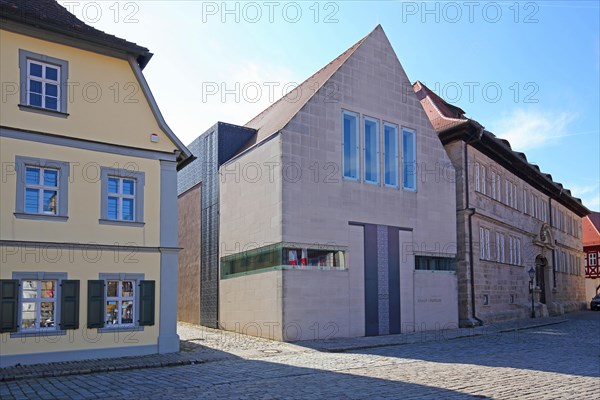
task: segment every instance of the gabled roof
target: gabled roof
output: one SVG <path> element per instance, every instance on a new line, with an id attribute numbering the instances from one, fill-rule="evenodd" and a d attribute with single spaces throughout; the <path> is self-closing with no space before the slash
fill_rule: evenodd
<path id="1" fill-rule="evenodd" d="M 263 141 L 283 129 L 324 84 L 329 80 L 360 46 L 368 37 L 378 30 L 383 30 L 379 24 L 375 29 L 321 69 L 307 79 L 295 89 L 274 103 L 247 123 L 245 127 L 252 128 L 257 130 L 255 137 L 249 141 L 246 148 L 251 147 Z"/>
<path id="2" fill-rule="evenodd" d="M 600 212 L 591 212 L 587 217 L 595 228 L 600 234 Z"/>
<path id="3" fill-rule="evenodd" d="M 64 7 L 53 0 L 0 0 L 0 20 L 4 29 L 6 21 L 11 21 L 48 31 L 80 40 L 99 46 L 110 48 L 134 56 L 142 69 L 152 57 L 152 53 L 146 48 L 96 29 L 79 20 Z"/>
<path id="4" fill-rule="evenodd" d="M 537 165 L 529 163 L 525 153 L 513 151 L 509 141 L 497 137 L 492 133 L 484 129 L 482 125 L 475 120 L 464 117 L 465 112 L 461 109 L 448 103 L 420 82 L 418 81 L 413 84 L 413 88 L 434 128 L 444 145 L 456 140 L 464 140 L 490 157 L 516 175 L 528 181 L 531 185 L 544 192 L 580 216 L 585 216 L 591 212 L 582 203 L 580 199 L 572 196 L 571 192 L 560 183 L 554 182 L 551 175 L 541 171 Z"/>

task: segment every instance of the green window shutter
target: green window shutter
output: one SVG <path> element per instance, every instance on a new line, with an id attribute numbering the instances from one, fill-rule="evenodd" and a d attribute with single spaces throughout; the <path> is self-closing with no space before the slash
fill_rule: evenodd
<path id="1" fill-rule="evenodd" d="M 155 281 L 145 280 L 139 282 L 140 295 L 139 298 L 140 303 L 139 308 L 139 326 L 143 326 L 154 325 L 155 321 Z"/>
<path id="2" fill-rule="evenodd" d="M 79 329 L 79 306 L 80 284 L 79 280 L 63 280 L 61 283 L 60 316 L 61 321 L 59 325 L 61 329 Z"/>
<path id="3" fill-rule="evenodd" d="M 18 306 L 19 280 L 2 279 L 0 282 L 0 333 L 7 332 L 16 332 L 18 328 L 17 322 Z"/>
<path id="4" fill-rule="evenodd" d="M 87 328 L 100 328 L 104 327 L 104 286 L 105 284 L 103 280 L 88 280 L 88 293 L 87 316 Z"/>

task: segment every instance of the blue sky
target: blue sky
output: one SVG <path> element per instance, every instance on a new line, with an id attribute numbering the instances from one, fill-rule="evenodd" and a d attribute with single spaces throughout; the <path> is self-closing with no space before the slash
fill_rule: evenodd
<path id="1" fill-rule="evenodd" d="M 497 135 L 509 139 L 514 149 L 525 152 L 529 160 L 570 189 L 592 210 L 600 211 L 600 8 L 598 1 L 421 2 L 379 1 L 296 2 L 290 1 L 225 2 L 177 1 L 95 1 L 59 1 L 70 6 L 73 13 L 88 24 L 147 47 L 155 54 L 144 72 L 167 122 L 184 143 L 189 143 L 217 121 L 243 124 L 372 30 L 378 24 L 382 25 L 411 81 L 420 80 Z"/>

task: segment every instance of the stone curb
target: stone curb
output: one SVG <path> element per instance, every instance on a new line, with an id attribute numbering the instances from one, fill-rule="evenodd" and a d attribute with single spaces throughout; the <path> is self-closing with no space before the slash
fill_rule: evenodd
<path id="1" fill-rule="evenodd" d="M 318 346 L 310 347 L 315 350 L 332 353 L 339 353 L 357 350 L 361 350 L 386 347 L 425 343 L 440 340 L 432 334 L 432 338 L 421 338 L 417 340 L 410 340 L 410 336 L 397 341 L 391 341 L 387 343 L 380 343 L 369 345 L 351 345 L 336 347 Z M 442 340 L 453 340 L 467 337 L 484 336 L 492 334 L 513 332 L 560 324 L 568 321 L 568 319 L 563 319 L 558 321 L 550 321 L 518 327 L 501 329 L 493 329 L 493 326 L 489 326 L 487 331 L 484 327 L 479 327 L 480 331 L 474 330 L 463 333 L 459 333 L 455 336 L 448 337 Z M 413 337 L 416 337 L 420 333 L 415 333 Z"/>
<path id="2" fill-rule="evenodd" d="M 152 361 L 145 363 L 141 363 L 133 357 L 131 364 L 118 365 L 82 366 L 75 365 L 77 361 L 73 362 L 72 369 L 50 369 L 57 364 L 46 364 L 49 368 L 37 371 L 34 369 L 45 364 L 40 364 L 28 365 L 16 367 L 6 367 L 12 369 L 18 369 L 23 370 L 4 374 L 0 367 L 0 382 L 7 382 L 26 379 L 30 379 L 54 377 L 73 375 L 83 375 L 97 373 L 144 369 L 181 366 L 204 363 L 206 360 L 194 359 L 168 360 L 166 361 Z M 97 360 L 106 363 L 109 359 Z"/>

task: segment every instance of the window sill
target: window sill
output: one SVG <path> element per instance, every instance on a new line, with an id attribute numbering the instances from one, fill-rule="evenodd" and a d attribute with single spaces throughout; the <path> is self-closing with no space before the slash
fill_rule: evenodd
<path id="1" fill-rule="evenodd" d="M 66 118 L 70 115 L 69 114 L 64 112 L 53 110 L 43 108 L 29 105 L 19 104 L 18 106 L 21 111 L 24 111 L 36 113 L 44 115 L 52 116 L 62 118 Z"/>
<path id="2" fill-rule="evenodd" d="M 15 212 L 14 215 L 16 218 L 23 219 L 42 220 L 51 221 L 66 222 L 69 218 L 66 216 L 47 214 L 35 214 L 29 213 Z"/>
<path id="3" fill-rule="evenodd" d="M 123 332 L 129 332 L 144 331 L 144 326 L 122 326 L 106 327 L 105 325 L 105 327 L 96 329 L 98 330 L 96 331 L 100 333 Z"/>
<path id="4" fill-rule="evenodd" d="M 34 331 L 19 332 L 11 333 L 9 337 L 13 338 L 39 337 L 60 336 L 66 335 L 66 330 L 38 330 Z"/>
<path id="5" fill-rule="evenodd" d="M 145 222 L 129 221 L 118 220 L 104 219 L 99 219 L 99 223 L 101 224 L 110 225 L 129 226 L 134 227 L 145 227 Z"/>

